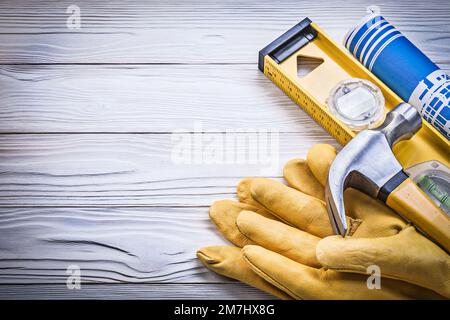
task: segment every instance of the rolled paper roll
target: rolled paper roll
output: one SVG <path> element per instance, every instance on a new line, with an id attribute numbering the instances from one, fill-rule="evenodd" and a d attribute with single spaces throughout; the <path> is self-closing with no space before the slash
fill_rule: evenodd
<path id="1" fill-rule="evenodd" d="M 414 106 L 425 120 L 433 126 L 450 141 L 450 77 L 446 74 L 400 32 L 380 15 L 372 14 L 362 19 L 355 28 L 351 29 L 344 39 L 344 45 L 350 52 L 357 59 L 405 101 Z"/>

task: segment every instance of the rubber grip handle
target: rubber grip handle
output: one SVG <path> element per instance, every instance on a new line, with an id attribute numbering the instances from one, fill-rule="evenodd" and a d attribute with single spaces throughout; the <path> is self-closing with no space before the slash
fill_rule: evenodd
<path id="1" fill-rule="evenodd" d="M 450 217 L 438 208 L 414 182 L 412 179 L 408 178 L 395 189 L 391 192 L 386 201 L 386 204 L 393 209 L 404 218 L 414 224 L 423 232 L 436 242 L 450 254 Z"/>

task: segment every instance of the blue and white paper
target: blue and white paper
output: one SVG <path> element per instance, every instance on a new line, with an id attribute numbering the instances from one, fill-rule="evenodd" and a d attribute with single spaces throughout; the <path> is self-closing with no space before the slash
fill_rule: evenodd
<path id="1" fill-rule="evenodd" d="M 450 141 L 450 77 L 446 74 L 394 27 L 378 14 L 372 14 L 361 21 L 356 28 L 352 29 L 345 37 L 344 44 L 349 51 L 365 66 L 403 99 L 415 107 L 426 121 L 430 123 Z"/>

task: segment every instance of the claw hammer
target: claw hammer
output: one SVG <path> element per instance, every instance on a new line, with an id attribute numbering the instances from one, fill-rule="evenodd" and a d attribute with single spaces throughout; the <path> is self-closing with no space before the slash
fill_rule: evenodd
<path id="1" fill-rule="evenodd" d="M 440 210 L 403 170 L 402 166 L 395 157 L 392 151 L 393 145 L 400 141 L 409 139 L 421 128 L 422 120 L 416 109 L 407 103 L 401 103 L 388 113 L 382 125 L 375 129 L 361 131 L 340 151 L 330 167 L 326 188 L 325 195 L 330 220 L 336 233 L 344 236 L 347 231 L 343 193 L 346 188 L 352 187 L 384 202 L 405 219 L 413 224 L 450 254 L 450 218 L 447 214 Z"/>

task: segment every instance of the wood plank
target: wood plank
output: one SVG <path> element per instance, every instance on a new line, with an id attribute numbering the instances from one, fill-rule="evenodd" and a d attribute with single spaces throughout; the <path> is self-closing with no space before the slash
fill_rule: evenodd
<path id="1" fill-rule="evenodd" d="M 322 130 L 279 89 L 252 65 L 178 65 L 170 66 L 162 65 L 140 66 L 127 65 L 119 66 L 42 65 L 36 66 L 0 66 L 0 93 L 2 97 L 0 104 L 0 132 L 169 132 L 182 130 L 189 132 L 194 130 L 194 121 L 200 121 L 204 130 L 223 131 L 230 129 L 274 129 L 283 132 L 303 132 L 307 129 L 316 132 Z"/>
<path id="2" fill-rule="evenodd" d="M 119 132 L 165 133 L 175 131 L 193 132 L 196 123 L 200 121 L 203 130 L 224 132 L 231 129 L 244 131 L 248 129 L 272 129 L 281 132 L 291 132 L 306 133 L 311 130 L 316 134 L 324 131 L 279 89 L 252 65 L 174 65 L 169 67 L 165 65 L 137 66 L 130 65 L 114 66 L 47 65 L 31 66 L 4 66 L 0 67 L 0 120 L 2 133 L 22 133 L 57 132 L 61 133 L 94 132 L 110 133 Z"/>
<path id="3" fill-rule="evenodd" d="M 13 208 L 0 208 L 0 283 L 62 283 L 66 277 L 66 268 L 72 264 L 81 266 L 83 280 L 89 282 L 196 282 L 216 283 L 226 280 L 209 272 L 196 261 L 194 251 L 204 245 L 225 243 L 208 220 L 207 207 L 216 199 L 233 198 L 237 182 L 244 176 L 261 174 L 266 165 L 248 162 L 223 164 L 219 163 L 191 164 L 173 162 L 172 153 L 174 145 L 171 135 L 126 134 L 30 135 L 0 135 L 0 205 Z M 332 138 L 303 134 L 283 134 L 274 153 L 277 157 L 272 173 L 276 177 L 281 176 L 281 165 L 290 158 L 304 156 L 309 146 L 317 142 L 332 142 Z M 228 154 L 235 152 L 236 159 L 247 154 L 247 146 L 241 146 L 235 149 L 213 140 L 213 146 Z M 205 150 L 197 146 L 192 159 Z M 183 133 L 180 137 L 190 137 L 195 135 Z M 148 206 L 144 208 L 129 208 L 137 205 Z M 214 134 L 203 134 L 202 136 L 219 136 Z M 62 208 L 54 206 L 75 206 Z"/>
<path id="4" fill-rule="evenodd" d="M 65 284 L 68 277 L 67 270 L 75 266 L 80 269 L 82 283 L 213 283 L 231 282 L 227 278 L 219 276 L 207 270 L 196 258 L 195 253 L 200 247 L 216 244 L 230 244 L 222 238 L 208 218 L 208 207 L 186 208 L 165 208 L 4 208 L 0 208 L 0 284 L 60 283 Z"/>
<path id="5" fill-rule="evenodd" d="M 32 285 L 0 285 L 0 299 L 12 300 L 13 299 L 98 299 L 107 300 L 130 299 L 193 299 L 210 300 L 210 299 L 245 300 L 276 299 L 272 296 L 264 293 L 258 290 L 243 284 L 234 282 L 235 283 L 205 284 L 109 284 L 82 285 L 80 290 L 69 290 L 63 285 L 46 284 Z"/>
<path id="6" fill-rule="evenodd" d="M 44 134 L 30 135 L 24 134 L 0 135 L 0 206 L 197 206 L 201 205 L 208 206 L 213 200 L 233 196 L 236 184 L 245 176 L 268 176 L 281 177 L 282 165 L 293 157 L 305 157 L 308 148 L 316 143 L 331 143 L 337 146 L 336 141 L 326 134 L 305 128 L 302 133 L 268 134 L 264 132 L 260 135 L 251 133 L 223 134 L 160 134 L 156 135 L 138 134 L 78 134 L 70 135 Z M 255 150 L 258 143 L 265 147 Z M 186 156 L 180 157 L 181 151 Z"/>
<path id="7" fill-rule="evenodd" d="M 309 1 L 288 0 L 280 3 L 269 0 L 252 0 L 243 2 L 239 0 L 215 1 L 120 1 L 94 2 L 86 0 L 79 0 L 75 3 L 81 8 L 82 25 L 80 30 L 67 29 L 66 22 L 69 15 L 65 11 L 72 1 L 43 1 L 9 0 L 0 2 L 0 63 L 197 63 L 255 63 L 258 50 L 307 15 L 340 42 L 346 33 L 366 12 L 366 8 L 374 3 L 366 0 L 356 0 L 334 3 L 325 0 Z M 450 41 L 450 11 L 441 0 L 428 0 L 425 5 L 419 0 L 404 2 L 393 0 L 386 0 L 380 6 L 382 14 L 418 45 L 437 63 L 447 64 Z"/>

